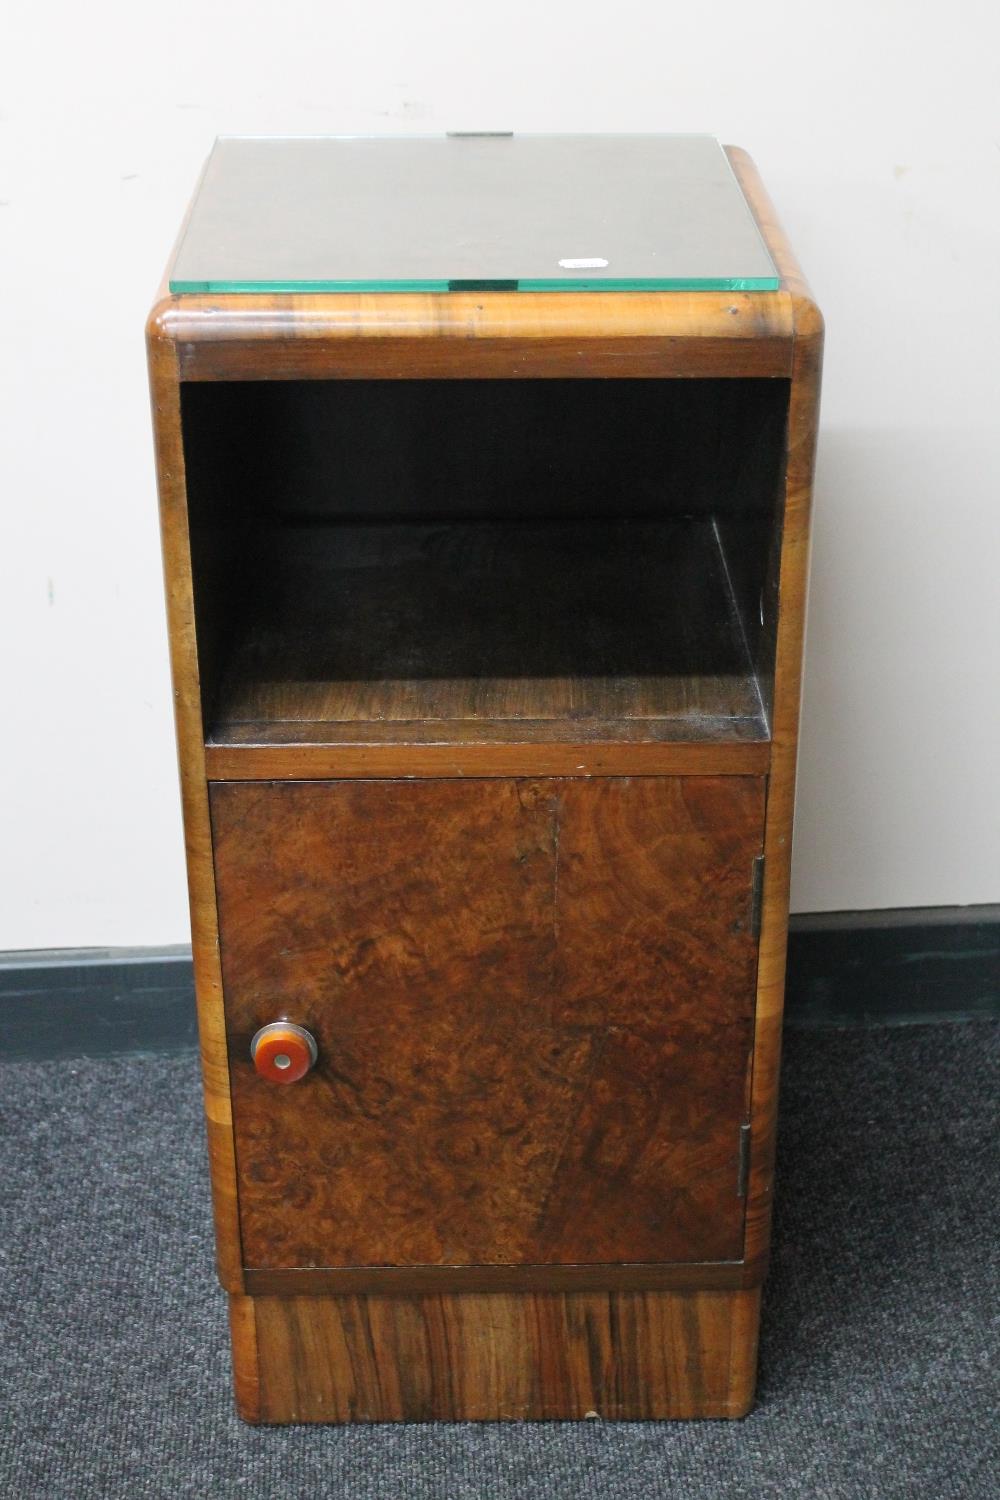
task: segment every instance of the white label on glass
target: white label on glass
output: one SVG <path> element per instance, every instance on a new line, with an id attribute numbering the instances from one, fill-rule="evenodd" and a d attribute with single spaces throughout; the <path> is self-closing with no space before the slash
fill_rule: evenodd
<path id="1" fill-rule="evenodd" d="M 582 258 L 564 258 L 559 260 L 559 266 L 564 269 L 573 270 L 596 269 L 607 268 L 610 262 L 606 259 L 599 257 L 584 257 Z"/>

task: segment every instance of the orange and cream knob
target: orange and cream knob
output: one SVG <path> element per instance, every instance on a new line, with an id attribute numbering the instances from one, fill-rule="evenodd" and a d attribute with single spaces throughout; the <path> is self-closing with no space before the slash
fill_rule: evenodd
<path id="1" fill-rule="evenodd" d="M 291 1022 L 279 1021 L 263 1026 L 253 1037 L 250 1048 L 251 1057 L 257 1074 L 270 1082 L 283 1085 L 296 1082 L 306 1075 L 317 1061 L 318 1052 L 315 1040 L 309 1031 Z"/>

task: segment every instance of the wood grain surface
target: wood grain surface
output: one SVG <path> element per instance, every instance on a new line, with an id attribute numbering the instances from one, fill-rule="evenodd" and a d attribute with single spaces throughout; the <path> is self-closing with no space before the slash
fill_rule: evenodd
<path id="1" fill-rule="evenodd" d="M 743 1416 L 750 1408 L 754 1391 L 759 1290 L 737 1292 L 498 1293 L 405 1297 L 258 1297 L 251 1300 L 256 1345 L 241 1343 L 238 1357 L 245 1361 L 255 1347 L 259 1362 L 237 1384 L 237 1398 L 245 1420 L 269 1422 L 447 1421 L 600 1418 L 626 1420 Z"/>
<path id="2" fill-rule="evenodd" d="M 176 350 L 152 319 L 148 331 L 148 355 L 168 624 L 190 907 L 195 984 L 218 1271 L 223 1286 L 232 1293 L 242 1291 L 242 1258 L 237 1207 L 237 1188 L 212 851 L 207 792 L 195 604 Z"/>
<path id="3" fill-rule="evenodd" d="M 250 1267 L 740 1260 L 743 1246 L 743 1204 L 737 1193 L 739 1127 L 744 1117 L 757 944 L 749 929 L 751 867 L 762 838 L 763 784 L 759 778 L 215 784 L 211 787 L 245 1262 Z M 282 1090 L 261 1082 L 249 1064 L 249 1040 L 259 1026 L 282 1015 L 310 1028 L 319 1042 L 320 1062 L 303 1082 Z"/>
<path id="4" fill-rule="evenodd" d="M 793 310 L 794 347 L 782 523 L 772 725 L 772 761 L 768 787 L 760 958 L 758 970 L 751 1103 L 752 1142 L 748 1195 L 746 1254 L 751 1260 L 766 1257 L 770 1246 L 788 926 L 793 823 L 810 542 L 810 526 L 819 415 L 824 323 L 754 165 L 745 152 L 730 147 L 729 156 L 775 262 Z"/>
<path id="5" fill-rule="evenodd" d="M 743 728 L 764 739 L 764 711 L 740 616 L 712 521 L 652 521 L 275 527 L 266 550 L 270 562 L 221 688 L 210 733 L 217 744 L 235 727 L 355 722 L 395 723 L 403 740 L 412 721 L 447 721 L 455 738 L 465 721 L 562 721 L 563 737 L 580 725 L 608 720 L 678 720 L 680 737 L 722 738 Z"/>
<path id="6" fill-rule="evenodd" d="M 212 781 L 326 781 L 346 777 L 503 777 L 533 775 L 765 775 L 771 760 L 771 740 L 760 738 L 760 720 L 697 721 L 671 720 L 607 720 L 593 726 L 574 724 L 569 730 L 564 720 L 465 720 L 446 723 L 412 719 L 405 737 L 401 724 L 242 724 L 227 731 L 222 743 L 205 745 L 205 770 Z M 703 739 L 698 730 L 706 729 L 711 737 Z"/>
<path id="7" fill-rule="evenodd" d="M 498 777 L 544 776 L 765 775 L 770 763 L 770 740 L 762 737 L 760 717 L 746 720 L 605 720 L 592 724 L 559 720 L 476 720 L 298 724 L 239 725 L 228 728 L 222 741 L 205 745 L 205 768 L 211 780 L 287 780 L 355 778 Z"/>
<path id="8" fill-rule="evenodd" d="M 184 381 L 368 378 L 491 378 L 694 377 L 747 378 L 789 375 L 791 362 L 792 308 L 786 292 L 771 293 L 703 292 L 607 293 L 498 293 L 161 296 L 150 315 L 155 336 L 174 344 Z"/>

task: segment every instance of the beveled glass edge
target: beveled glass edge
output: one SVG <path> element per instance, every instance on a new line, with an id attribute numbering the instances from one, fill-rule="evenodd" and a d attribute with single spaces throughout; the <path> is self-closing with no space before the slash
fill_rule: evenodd
<path id="1" fill-rule="evenodd" d="M 769 277 L 663 278 L 581 279 L 577 280 L 521 279 L 516 285 L 519 291 L 628 291 L 632 290 L 653 291 L 743 291 L 748 292 L 779 291 L 781 278 L 776 275 Z"/>
<path id="2" fill-rule="evenodd" d="M 249 281 L 212 279 L 206 280 L 168 280 L 169 292 L 180 295 L 271 294 L 446 293 L 467 290 L 513 290 L 519 292 L 731 291 L 736 292 L 774 292 L 780 290 L 780 276 L 773 277 L 573 279 L 521 279 L 511 282 L 498 280 L 494 289 L 485 281 L 467 287 L 452 280 L 359 280 L 343 281 L 321 280 L 271 280 Z"/>
<path id="3" fill-rule="evenodd" d="M 294 294 L 384 292 L 448 292 L 450 288 L 448 280 L 387 280 L 377 281 L 355 280 L 346 281 L 295 279 L 291 280 L 257 280 L 251 281 L 212 279 L 206 280 L 179 280 L 171 278 L 169 282 L 169 292 L 181 294 Z"/>

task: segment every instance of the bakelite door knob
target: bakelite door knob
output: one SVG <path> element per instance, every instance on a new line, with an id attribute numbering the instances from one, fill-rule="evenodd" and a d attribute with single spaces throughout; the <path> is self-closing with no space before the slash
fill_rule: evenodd
<path id="1" fill-rule="evenodd" d="M 292 1084 L 306 1075 L 317 1061 L 318 1051 L 316 1041 L 309 1031 L 291 1022 L 279 1021 L 264 1026 L 253 1037 L 250 1048 L 251 1057 L 258 1075 L 270 1082 L 280 1084 Z"/>

